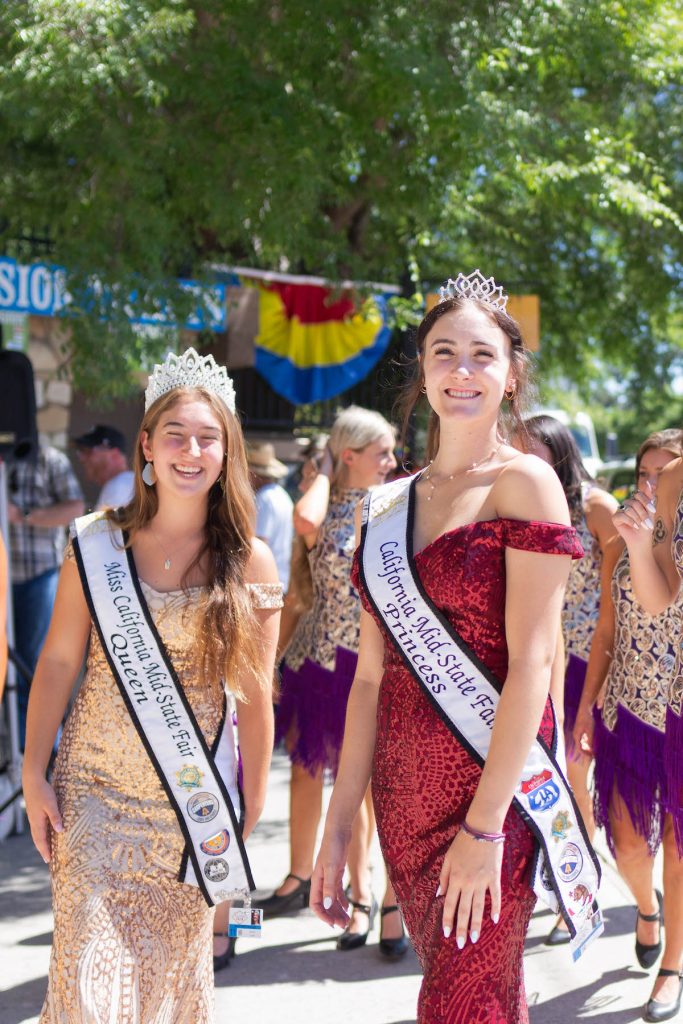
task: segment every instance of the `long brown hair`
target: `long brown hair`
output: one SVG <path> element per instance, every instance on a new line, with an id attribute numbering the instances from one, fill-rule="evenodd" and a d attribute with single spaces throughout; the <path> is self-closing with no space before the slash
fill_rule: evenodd
<path id="1" fill-rule="evenodd" d="M 653 449 L 670 451 L 675 456 L 680 458 L 683 453 L 683 431 L 677 428 L 669 428 L 652 433 L 638 448 L 636 456 L 635 471 L 635 479 L 637 485 L 641 461 L 646 452 Z"/>
<path id="2" fill-rule="evenodd" d="M 464 308 L 466 303 L 472 303 L 483 311 L 507 336 L 511 345 L 511 366 L 515 380 L 515 391 L 511 398 L 506 398 L 507 409 L 501 409 L 501 425 L 507 430 L 524 432 L 523 416 L 529 400 L 529 356 L 524 346 L 520 328 L 516 321 L 506 313 L 476 299 L 460 297 L 454 297 L 440 302 L 429 311 L 419 325 L 416 337 L 417 356 L 413 364 L 413 373 L 399 404 L 402 420 L 402 445 L 405 446 L 411 418 L 424 396 L 424 349 L 427 336 L 432 328 L 442 316 Z M 439 446 L 439 416 L 430 408 L 426 457 L 429 462 L 434 456 Z M 504 423 L 506 419 L 510 421 L 509 425 Z"/>
<path id="3" fill-rule="evenodd" d="M 134 496 L 127 507 L 107 514 L 127 535 L 126 546 L 130 547 L 137 532 L 152 521 L 158 510 L 157 487 L 147 487 L 141 477 L 146 462 L 141 444 L 142 432 L 152 436 L 161 416 L 179 400 L 187 398 L 205 401 L 222 425 L 225 456 L 220 478 L 209 490 L 204 543 L 187 569 L 181 585 L 186 588 L 190 573 L 205 558 L 209 570 L 198 631 L 197 663 L 203 682 L 224 678 L 235 696 L 245 699 L 236 682 L 240 672 L 251 671 L 255 678 L 260 660 L 259 631 L 245 579 L 246 568 L 250 557 L 255 523 L 255 504 L 247 466 L 243 435 L 238 419 L 230 413 L 220 398 L 201 388 L 175 388 L 162 396 L 145 412 L 136 441 L 133 463 L 135 478 Z M 258 677 L 257 682 L 262 685 L 266 681 Z"/>

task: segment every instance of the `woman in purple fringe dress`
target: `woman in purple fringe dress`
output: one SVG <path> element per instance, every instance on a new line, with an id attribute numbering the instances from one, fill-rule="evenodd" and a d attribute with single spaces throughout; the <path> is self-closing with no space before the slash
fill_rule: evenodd
<path id="1" fill-rule="evenodd" d="M 525 420 L 526 436 L 518 434 L 514 445 L 543 459 L 552 466 L 561 482 L 569 507 L 572 524 L 576 530 L 585 555 L 571 564 L 562 613 L 562 629 L 566 658 L 562 705 L 557 716 L 564 719 L 564 734 L 567 753 L 567 775 L 590 839 L 596 831 L 587 779 L 591 759 L 573 744 L 573 728 L 585 678 L 591 643 L 598 618 L 601 564 L 607 544 L 617 535 L 611 519 L 618 506 L 616 500 L 594 482 L 583 464 L 577 444 L 570 430 L 553 416 L 542 414 Z M 558 917 L 546 940 L 547 945 L 558 945 L 570 942 L 570 936 L 562 918 Z M 551 683 L 551 695 L 557 704 L 556 687 Z"/>
<path id="2" fill-rule="evenodd" d="M 597 823 L 605 828 L 610 849 L 637 903 L 635 953 L 641 968 L 653 967 L 662 950 L 662 916 L 666 919 L 666 945 L 662 964 L 673 973 L 657 979 L 645 1020 L 668 1020 L 677 1013 L 677 979 L 683 957 L 683 828 L 680 683 L 675 672 L 681 643 L 681 600 L 653 616 L 636 599 L 631 572 L 631 556 L 621 536 L 608 545 L 603 563 L 600 612 L 575 725 L 575 741 L 595 753 L 595 810 Z M 667 430 L 653 434 L 641 445 L 636 458 L 636 483 L 644 491 L 648 481 L 652 498 L 656 494 L 659 473 L 683 452 L 683 431 Z M 654 856 L 662 842 L 664 855 L 664 896 L 653 887 Z M 603 705 L 596 719 L 592 711 L 598 702 Z"/>
<path id="3" fill-rule="evenodd" d="M 284 655 L 281 694 L 276 723 L 276 740 L 284 740 L 292 762 L 290 793 L 290 872 L 274 894 L 258 904 L 271 916 L 308 905 L 316 836 L 322 810 L 323 779 L 326 773 L 335 778 L 342 743 L 347 701 L 356 668 L 360 620 L 360 598 L 349 580 L 354 550 L 354 512 L 369 488 L 381 484 L 397 465 L 393 453 L 395 438 L 390 424 L 378 413 L 352 406 L 337 416 L 317 475 L 295 508 L 295 528 L 308 547 L 313 590 L 312 606 L 301 615 Z M 371 895 L 368 853 L 374 820 L 369 796 L 357 819 L 348 865 L 354 913 L 348 929 L 338 940 L 339 949 L 349 949 L 364 944 L 377 908 Z M 402 937 L 402 925 L 397 911 L 383 923 L 385 949 L 401 954 L 408 949 Z M 385 893 L 383 912 L 396 906 L 392 888 Z"/>

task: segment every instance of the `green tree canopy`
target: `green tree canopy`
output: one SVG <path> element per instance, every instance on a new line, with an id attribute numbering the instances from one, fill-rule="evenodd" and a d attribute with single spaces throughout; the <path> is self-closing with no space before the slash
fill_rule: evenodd
<path id="1" fill-rule="evenodd" d="M 178 275 L 206 278 L 212 261 L 368 280 L 400 280 L 411 265 L 417 284 L 478 266 L 515 290 L 540 293 L 543 313 L 543 362 L 579 381 L 591 377 L 596 359 L 647 374 L 660 353 L 680 345 L 682 254 L 680 130 L 682 108 L 683 16 L 677 0 L 432 0 L 428 3 L 286 0 L 6 0 L 0 9 L 0 109 L 2 249 L 17 257 L 44 255 L 79 275 L 97 273 L 104 283 L 164 288 Z M 93 313 L 74 320 L 74 371 L 91 389 L 120 387 L 148 344 L 119 321 L 104 330 Z"/>

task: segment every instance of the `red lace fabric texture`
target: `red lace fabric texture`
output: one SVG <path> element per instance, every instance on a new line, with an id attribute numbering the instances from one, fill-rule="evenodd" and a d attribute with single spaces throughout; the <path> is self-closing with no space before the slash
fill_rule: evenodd
<path id="1" fill-rule="evenodd" d="M 445 941 L 441 928 L 442 899 L 435 899 L 443 859 L 467 812 L 482 771 L 447 729 L 388 640 L 377 712 L 377 733 L 372 785 L 379 835 L 386 863 L 424 973 L 418 1008 L 419 1024 L 522 1024 L 528 1020 L 522 965 L 524 938 L 536 899 L 530 887 L 530 865 L 534 847 L 533 837 L 515 811 L 508 812 L 502 876 L 502 913 L 496 927 L 490 922 L 488 898 L 480 940 L 458 951 L 454 935 Z M 456 628 L 464 640 L 501 682 L 507 674 L 507 651 L 504 627 L 505 597 L 505 547 L 580 557 L 583 552 L 573 528 L 552 524 L 499 519 L 474 523 L 442 535 L 415 556 L 415 566 L 428 596 Z M 549 701 L 541 723 L 540 733 L 549 741 L 554 729 Z M 357 555 L 352 576 L 367 611 L 374 614 L 360 581 Z"/>

